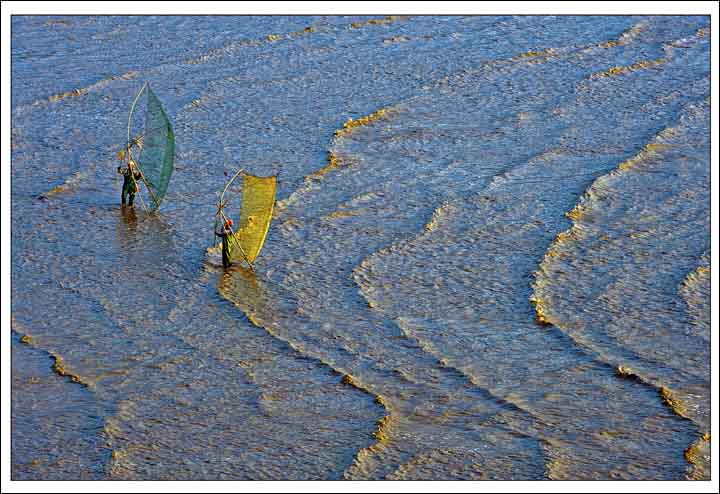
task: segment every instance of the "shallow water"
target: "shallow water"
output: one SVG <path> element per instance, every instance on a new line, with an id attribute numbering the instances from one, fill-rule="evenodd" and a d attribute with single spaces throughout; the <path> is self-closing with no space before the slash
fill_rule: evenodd
<path id="1" fill-rule="evenodd" d="M 709 476 L 709 213 L 709 18 L 697 17 L 223 17 L 59 18 L 14 16 L 12 22 L 12 166 L 13 472 L 14 479 L 683 479 Z M 128 108 L 143 81 L 150 81 L 174 123 L 177 168 L 159 215 L 119 209 L 120 180 L 115 155 L 125 140 Z M 215 203 L 227 176 L 240 166 L 257 175 L 280 174 L 275 217 L 254 274 L 237 266 L 223 273 L 216 256 L 208 256 Z M 361 124 L 343 129 L 350 117 Z"/>

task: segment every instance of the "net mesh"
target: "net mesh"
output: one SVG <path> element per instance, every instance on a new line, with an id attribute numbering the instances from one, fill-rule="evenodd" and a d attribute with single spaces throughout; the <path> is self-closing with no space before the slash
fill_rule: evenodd
<path id="1" fill-rule="evenodd" d="M 243 178 L 243 199 L 238 226 L 233 241 L 229 241 L 229 252 L 231 261 L 244 259 L 243 252 L 248 261 L 252 262 L 258 257 L 267 235 L 272 217 L 276 191 L 276 176 L 261 177 L 245 174 Z"/>
<path id="2" fill-rule="evenodd" d="M 147 103 L 145 129 L 142 140 L 142 154 L 139 161 L 142 171 L 151 193 L 152 209 L 157 209 L 165 196 L 173 170 L 175 140 L 172 126 L 159 100 L 153 91 L 147 86 Z"/>

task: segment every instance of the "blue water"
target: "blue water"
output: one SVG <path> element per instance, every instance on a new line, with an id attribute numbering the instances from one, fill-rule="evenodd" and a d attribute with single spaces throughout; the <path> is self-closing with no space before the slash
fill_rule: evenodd
<path id="1" fill-rule="evenodd" d="M 12 169 L 13 479 L 681 479 L 709 477 L 709 93 L 709 18 L 664 16 L 188 17 L 12 17 Z M 144 81 L 150 82 L 172 121 L 176 137 L 176 169 L 159 215 L 120 209 L 116 154 L 126 140 L 128 108 Z M 237 267 L 224 272 L 216 255 L 209 254 L 216 202 L 228 176 L 241 166 L 255 175 L 278 174 L 278 200 L 268 239 L 253 273 Z M 366 123 L 338 133 L 350 118 Z M 53 372 L 53 358 L 62 358 L 64 372 Z"/>

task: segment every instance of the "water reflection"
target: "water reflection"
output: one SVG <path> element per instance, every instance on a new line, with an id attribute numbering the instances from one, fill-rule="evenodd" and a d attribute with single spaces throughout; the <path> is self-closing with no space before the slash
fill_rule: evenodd
<path id="1" fill-rule="evenodd" d="M 135 211 L 134 207 L 130 207 L 123 205 L 121 207 L 121 216 L 124 223 L 126 227 L 126 231 L 129 237 L 133 237 L 134 238 L 137 231 L 137 215 Z"/>
<path id="2" fill-rule="evenodd" d="M 126 257 L 131 257 L 134 263 L 138 263 L 137 267 L 143 267 L 150 270 L 154 270 L 170 261 L 177 258 L 179 253 L 174 239 L 175 233 L 173 225 L 167 222 L 160 214 L 150 213 L 140 210 L 136 207 L 120 206 L 115 227 L 115 248 Z"/>
<path id="3" fill-rule="evenodd" d="M 295 310 L 297 304 L 294 298 L 281 287 L 268 279 L 262 274 L 242 265 L 233 265 L 222 274 L 219 281 L 218 290 L 221 296 L 235 305 L 244 313 L 253 324 L 269 328 L 274 326 L 284 319 L 296 317 Z"/>

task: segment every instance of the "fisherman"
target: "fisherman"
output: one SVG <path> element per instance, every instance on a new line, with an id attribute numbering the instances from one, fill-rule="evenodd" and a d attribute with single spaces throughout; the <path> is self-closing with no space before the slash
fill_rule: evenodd
<path id="1" fill-rule="evenodd" d="M 130 159 L 126 168 L 119 166 L 116 171 L 124 176 L 121 200 L 122 205 L 126 205 L 126 195 L 127 197 L 129 206 L 133 205 L 135 193 L 139 192 L 139 187 L 136 181 L 142 177 L 141 172 L 135 171 L 136 165 L 134 160 Z"/>
<path id="2" fill-rule="evenodd" d="M 222 257 L 223 267 L 227 269 L 230 265 L 229 246 L 229 239 L 233 232 L 232 227 L 234 223 L 233 223 L 232 219 L 227 219 L 221 228 L 221 232 L 215 231 L 215 235 L 222 238 Z"/>

